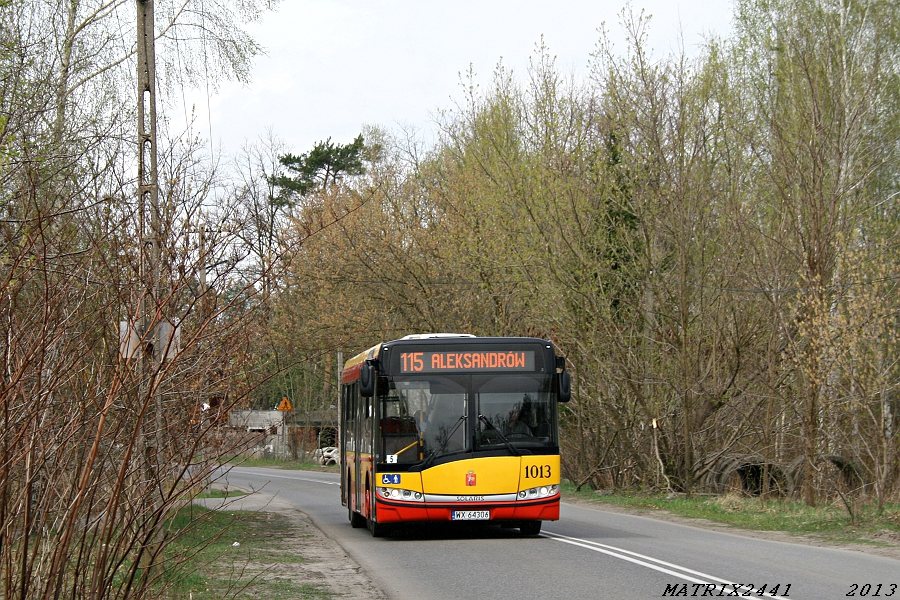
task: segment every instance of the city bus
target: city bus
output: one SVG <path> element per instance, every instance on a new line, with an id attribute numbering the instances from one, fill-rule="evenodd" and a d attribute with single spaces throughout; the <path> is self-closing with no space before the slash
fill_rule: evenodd
<path id="1" fill-rule="evenodd" d="M 384 535 L 394 523 L 442 521 L 462 522 L 481 521 L 518 529 L 525 536 L 538 536 L 543 520 L 558 520 L 560 499 L 560 466 L 558 432 L 558 402 L 567 402 L 571 395 L 570 376 L 551 342 L 534 338 L 502 337 L 478 337 L 462 334 L 421 334 L 379 344 L 346 361 L 342 374 L 340 445 L 342 471 L 341 496 L 353 528 L 367 527 L 374 537 Z"/>

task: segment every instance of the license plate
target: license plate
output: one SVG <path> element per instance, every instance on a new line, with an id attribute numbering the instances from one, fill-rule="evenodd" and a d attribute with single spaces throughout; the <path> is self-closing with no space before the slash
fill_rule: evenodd
<path id="1" fill-rule="evenodd" d="M 482 510 L 480 511 L 453 511 L 451 515 L 451 520 L 490 520 L 490 510 Z"/>

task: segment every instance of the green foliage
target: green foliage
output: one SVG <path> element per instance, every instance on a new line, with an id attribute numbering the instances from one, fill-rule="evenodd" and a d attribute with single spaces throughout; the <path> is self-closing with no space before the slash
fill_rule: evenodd
<path id="1" fill-rule="evenodd" d="M 574 398 L 561 410 L 563 467 L 569 477 L 591 487 L 661 489 L 690 493 L 720 488 L 734 461 L 770 465 L 783 474 L 778 491 L 761 485 L 760 494 L 802 495 L 808 503 L 845 497 L 849 507 L 874 495 L 882 507 L 900 492 L 900 444 L 897 439 L 900 344 L 892 333 L 897 308 L 898 176 L 900 169 L 900 84 L 897 4 L 880 0 L 844 4 L 815 0 L 793 2 L 745 0 L 737 4 L 735 38 L 711 41 L 696 55 L 651 56 L 648 19 L 624 10 L 620 18 L 629 46 L 619 54 L 601 37 L 586 82 L 566 79 L 541 44 L 522 79 L 499 65 L 490 84 L 480 89 L 470 77 L 459 106 L 442 114 L 440 141 L 427 150 L 402 137 L 378 132 L 380 151 L 351 189 L 303 154 L 295 164 L 312 165 L 290 194 L 308 194 L 290 236 L 305 241 L 292 257 L 278 309 L 283 356 L 314 356 L 340 348 L 348 356 L 382 340 L 422 331 L 457 331 L 485 335 L 536 335 L 553 340 L 565 353 L 574 376 Z M 834 464 L 854 465 L 849 473 L 830 474 Z"/>
<path id="2" fill-rule="evenodd" d="M 245 494 L 245 492 L 238 490 L 225 490 L 213 489 L 206 492 L 202 492 L 193 497 L 194 499 L 215 498 L 226 498 L 240 496 Z"/>
<path id="3" fill-rule="evenodd" d="M 297 195 L 303 197 L 319 189 L 326 189 L 339 181 L 345 176 L 361 175 L 366 171 L 363 163 L 365 148 L 363 135 L 358 135 L 351 144 L 332 144 L 330 136 L 326 141 L 317 143 L 311 151 L 299 155 L 287 154 L 279 157 L 279 162 L 295 176 L 276 175 L 270 176 L 270 182 L 279 188 L 279 195 L 271 201 L 284 205 L 292 205 Z"/>
<path id="4" fill-rule="evenodd" d="M 238 457 L 232 461 L 235 466 L 250 467 L 260 467 L 277 468 L 289 470 L 301 470 L 340 473 L 340 465 L 331 465 L 323 466 L 316 463 L 303 460 L 299 460 L 256 458 L 246 458 Z"/>

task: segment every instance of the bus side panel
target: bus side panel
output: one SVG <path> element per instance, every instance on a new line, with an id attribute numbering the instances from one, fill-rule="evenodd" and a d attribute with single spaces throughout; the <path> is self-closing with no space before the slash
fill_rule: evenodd
<path id="1" fill-rule="evenodd" d="M 365 472 L 362 471 L 361 433 L 362 425 L 360 416 L 362 408 L 358 394 L 358 383 L 354 381 L 345 382 L 343 399 L 341 429 L 342 439 L 342 484 L 342 503 L 346 503 L 350 510 L 364 514 L 368 509 L 363 507 L 364 501 L 362 487 L 362 483 L 365 479 Z"/>
<path id="2" fill-rule="evenodd" d="M 342 489 L 342 503 L 346 504 L 348 508 L 355 509 L 355 495 L 353 491 L 355 488 L 355 475 L 356 455 L 352 452 L 345 452 L 343 457 L 342 470 L 342 479 L 345 480 Z"/>
<path id="3" fill-rule="evenodd" d="M 350 497 L 350 480 L 349 476 L 351 456 L 347 449 L 348 440 L 347 437 L 347 412 L 348 408 L 347 404 L 348 386 L 342 384 L 341 395 L 340 417 L 339 428 L 339 442 L 340 456 L 339 463 L 341 467 L 341 480 L 340 485 L 342 505 L 351 508 Z"/>
<path id="4" fill-rule="evenodd" d="M 359 504 L 356 510 L 368 519 L 373 519 L 372 508 L 372 499 L 376 493 L 373 466 L 373 456 L 369 453 L 359 453 L 359 475 L 360 479 L 359 494 Z"/>
<path id="5" fill-rule="evenodd" d="M 375 492 L 373 457 L 374 437 L 373 427 L 375 407 L 372 398 L 362 397 L 359 393 L 358 375 L 359 365 L 352 369 L 344 370 L 341 418 L 342 470 L 342 503 L 347 505 L 350 510 L 358 513 L 368 519 L 374 519 L 372 499 Z"/>

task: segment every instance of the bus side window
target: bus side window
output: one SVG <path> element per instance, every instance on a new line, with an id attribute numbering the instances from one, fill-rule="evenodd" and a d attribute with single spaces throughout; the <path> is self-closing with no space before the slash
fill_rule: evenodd
<path id="1" fill-rule="evenodd" d="M 391 395 L 382 398 L 379 426 L 381 437 L 381 444 L 382 461 L 389 463 L 413 463 L 420 459 L 418 443 L 418 431 L 414 418 L 408 414 L 408 408 L 405 398 L 401 399 L 398 395 Z"/>
<path id="2" fill-rule="evenodd" d="M 355 451 L 355 431 L 356 409 L 356 404 L 355 400 L 356 396 L 353 384 L 344 387 L 344 408 L 346 425 L 344 434 L 346 447 L 344 448 L 348 451 Z"/>
<path id="3" fill-rule="evenodd" d="M 361 452 L 369 453 L 373 452 L 373 412 L 373 403 L 374 397 L 360 397 L 361 410 L 363 426 L 362 429 L 360 443 Z"/>

